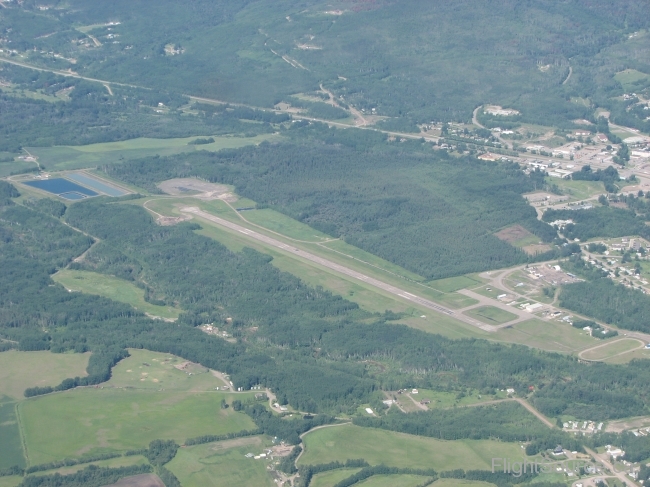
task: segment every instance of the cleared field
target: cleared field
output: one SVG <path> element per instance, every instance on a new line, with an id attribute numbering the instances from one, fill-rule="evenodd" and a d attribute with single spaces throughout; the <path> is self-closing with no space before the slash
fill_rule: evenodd
<path id="1" fill-rule="evenodd" d="M 610 341 L 610 343 L 605 343 L 597 348 L 588 351 L 582 354 L 582 358 L 589 360 L 607 360 L 607 359 L 633 350 L 638 348 L 643 345 L 639 340 L 625 338 L 621 339 L 615 339 Z"/>
<path id="2" fill-rule="evenodd" d="M 199 150 L 217 151 L 226 148 L 237 148 L 260 143 L 266 140 L 279 139 L 278 135 L 264 134 L 254 137 L 213 136 L 215 142 L 210 144 L 196 145 L 187 144 L 198 137 L 161 139 L 141 138 L 118 142 L 102 143 L 80 146 L 36 147 L 27 149 L 33 154 L 39 157 L 39 161 L 50 170 L 78 169 L 118 163 L 125 160 L 156 155 L 166 156 Z"/>
<path id="3" fill-rule="evenodd" d="M 422 468 L 433 468 L 438 470 L 467 469 L 491 469 L 491 458 L 497 457 L 517 459 L 522 458 L 522 450 L 518 444 L 484 440 L 468 440 L 446 441 L 369 428 L 363 428 L 351 425 L 345 425 L 317 430 L 304 436 L 305 451 L 299 460 L 299 464 L 327 463 L 331 461 L 344 461 L 348 459 L 363 458 L 372 465 L 383 464 L 388 466 Z"/>
<path id="4" fill-rule="evenodd" d="M 517 343 L 531 347 L 551 351 L 555 351 L 567 353 L 575 352 L 597 345 L 597 339 L 591 337 L 584 332 L 564 323 L 560 323 L 556 321 L 545 321 L 537 319 L 531 319 L 500 330 L 490 336 L 497 340 Z"/>
<path id="5" fill-rule="evenodd" d="M 40 476 L 58 473 L 62 475 L 69 475 L 85 468 L 91 465 L 95 465 L 99 467 L 110 468 L 117 468 L 121 467 L 146 464 L 150 462 L 142 455 L 134 455 L 132 456 L 119 457 L 111 459 L 86 463 L 62 468 L 44 471 L 33 474 L 33 476 Z"/>
<path id="6" fill-rule="evenodd" d="M 467 276 L 458 276 L 456 277 L 447 278 L 428 282 L 428 285 L 434 288 L 443 292 L 451 292 L 470 287 L 475 286 L 481 283 L 481 281 L 473 279 Z"/>
<path id="7" fill-rule="evenodd" d="M 650 349 L 643 348 L 626 353 L 622 355 L 616 356 L 604 361 L 611 364 L 620 364 L 627 363 L 634 359 L 650 359 Z"/>
<path id="8" fill-rule="evenodd" d="M 88 362 L 89 354 L 55 354 L 47 351 L 37 352 L 23 352 L 11 350 L 0 354 L 0 402 L 3 396 L 7 396 L 12 399 L 17 400 L 24 398 L 24 390 L 31 387 L 42 386 L 56 386 L 64 379 L 77 376 L 81 377 L 86 375 L 86 369 Z"/>
<path id="9" fill-rule="evenodd" d="M 35 168 L 36 166 L 34 162 L 27 162 L 19 160 L 15 161 L 5 162 L 0 162 L 0 177 L 5 177 L 18 172 L 24 171 L 28 169 Z"/>
<path id="10" fill-rule="evenodd" d="M 214 391 L 216 387 L 220 387 L 225 384 L 205 368 L 196 364 L 190 364 L 186 361 L 176 356 L 144 350 L 128 349 L 131 356 L 118 363 L 112 370 L 112 378 L 103 386 L 136 390 L 158 391 L 162 388 L 166 391 L 190 391 L 195 392 Z"/>
<path id="11" fill-rule="evenodd" d="M 636 82 L 636 81 L 648 79 L 650 76 L 634 69 L 625 69 L 625 70 L 618 72 L 614 77 L 615 80 L 621 83 L 625 91 L 633 91 L 638 88 L 632 83 Z"/>
<path id="12" fill-rule="evenodd" d="M 577 181 L 565 179 L 548 177 L 550 178 L 546 178 L 549 184 L 557 184 L 563 193 L 571 196 L 572 199 L 578 200 L 587 198 L 604 192 L 604 186 L 602 182 L 596 181 Z"/>
<path id="13" fill-rule="evenodd" d="M 499 393 L 495 395 L 481 395 L 476 391 L 472 391 L 461 397 L 455 393 L 446 392 L 423 389 L 419 389 L 417 394 L 411 394 L 412 397 L 418 401 L 427 400 L 432 401 L 426 406 L 430 409 L 443 408 L 450 408 L 456 406 L 467 406 L 492 401 L 503 399 L 507 397 L 505 393 Z M 406 397 L 402 402 L 406 402 Z"/>
<path id="14" fill-rule="evenodd" d="M 25 435 L 29 465 L 93 453 L 141 448 L 154 439 L 174 439 L 181 442 L 188 438 L 209 434 L 223 434 L 254 428 L 252 420 L 244 414 L 228 409 L 220 409 L 220 400 L 231 401 L 235 395 L 225 393 L 149 392 L 131 391 L 120 389 L 94 389 L 73 390 L 26 400 L 19 405 Z"/>
<path id="15" fill-rule="evenodd" d="M 170 319 L 176 319 L 183 311 L 169 306 L 160 306 L 149 303 L 144 300 L 145 291 L 125 280 L 110 276 L 93 272 L 64 269 L 52 276 L 53 280 L 73 291 L 102 296 L 117 301 L 130 305 L 136 309 L 154 316 Z"/>
<path id="16" fill-rule="evenodd" d="M 356 484 L 361 487 L 416 487 L 426 481 L 429 477 L 413 475 L 378 475 Z"/>
<path id="17" fill-rule="evenodd" d="M 437 487 L 491 487 L 495 485 L 487 482 L 477 481 L 472 481 L 460 479 L 439 479 L 431 485 Z"/>
<path id="18" fill-rule="evenodd" d="M 213 443 L 180 449 L 175 457 L 166 467 L 178 477 L 183 487 L 230 487 L 234 486 L 251 487 L 262 487 L 275 485 L 271 476 L 266 468 L 269 461 L 262 459 L 245 458 L 246 453 L 260 454 L 264 446 L 262 438 L 257 437 L 257 444 L 221 449 L 219 443 Z M 247 437 L 240 440 L 249 440 Z"/>
<path id="19" fill-rule="evenodd" d="M 502 324 L 516 319 L 517 315 L 493 306 L 483 306 L 466 311 L 465 314 L 472 317 L 489 324 Z"/>
<path id="20" fill-rule="evenodd" d="M 0 405 L 0 469 L 16 466 L 25 467 L 25 461 L 20 436 L 19 425 L 15 413 L 15 403 L 5 403 Z"/>
<path id="21" fill-rule="evenodd" d="M 338 469 L 314 475 L 310 484 L 310 487 L 330 487 L 360 471 L 360 468 L 346 468 L 342 469 Z"/>
<path id="22" fill-rule="evenodd" d="M 22 482 L 23 478 L 24 477 L 14 476 L 10 476 L 6 477 L 0 477 L 0 487 L 16 487 Z"/>
<path id="23" fill-rule="evenodd" d="M 258 209 L 260 210 L 244 211 L 240 215 L 250 222 L 288 237 L 316 243 L 331 240 L 332 237 L 316 230 L 307 225 L 302 223 L 272 209 Z M 236 204 L 235 207 L 241 207 L 241 204 Z"/>

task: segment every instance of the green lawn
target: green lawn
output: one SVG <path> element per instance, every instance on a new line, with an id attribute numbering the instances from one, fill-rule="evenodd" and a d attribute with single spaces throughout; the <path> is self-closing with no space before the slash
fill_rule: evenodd
<path id="1" fill-rule="evenodd" d="M 603 343 L 603 346 L 592 351 L 587 352 L 582 355 L 582 357 L 588 360 L 604 360 L 631 350 L 638 348 L 641 344 L 638 340 L 622 338 L 624 339 L 618 339 L 610 340 L 610 343 Z"/>
<path id="2" fill-rule="evenodd" d="M 434 487 L 492 487 L 495 485 L 487 482 L 477 481 L 472 481 L 460 479 L 439 479 L 431 485 Z"/>
<path id="3" fill-rule="evenodd" d="M 85 468 L 91 465 L 95 465 L 99 467 L 110 468 L 117 468 L 121 467 L 146 464 L 150 462 L 142 455 L 134 455 L 128 456 L 118 457 L 106 460 L 92 462 L 50 470 L 39 472 L 33 475 L 35 476 L 50 475 L 57 473 L 64 475 L 69 475 Z"/>
<path id="4" fill-rule="evenodd" d="M 331 487 L 341 481 L 353 475 L 361 470 L 360 468 L 343 468 L 321 473 L 314 475 L 310 484 L 310 487 Z"/>
<path id="5" fill-rule="evenodd" d="M 370 478 L 357 484 L 360 487 L 416 487 L 420 485 L 430 477 L 419 476 L 415 475 L 378 475 Z"/>
<path id="6" fill-rule="evenodd" d="M 52 276 L 53 280 L 63 285 L 69 290 L 91 294 L 98 295 L 133 306 L 136 309 L 154 316 L 171 319 L 176 319 L 183 311 L 169 306 L 160 306 L 149 303 L 144 300 L 145 291 L 128 281 L 111 276 L 93 272 L 64 269 Z"/>
<path id="7" fill-rule="evenodd" d="M 162 388 L 166 391 L 190 391 L 195 392 L 214 391 L 216 387 L 220 387 L 224 385 L 223 381 L 214 376 L 204 367 L 194 364 L 181 370 L 175 367 L 187 362 L 182 359 L 173 355 L 137 349 L 129 349 L 130 356 L 117 364 L 112 370 L 112 377 L 105 385 L 105 387 L 123 388 L 133 390 L 157 391 Z"/>
<path id="8" fill-rule="evenodd" d="M 493 306 L 482 306 L 463 312 L 467 315 L 489 324 L 502 324 L 516 319 L 517 315 Z"/>
<path id="9" fill-rule="evenodd" d="M 237 148 L 260 143 L 266 140 L 277 140 L 279 136 L 268 134 L 252 137 L 214 136 L 215 142 L 210 144 L 196 145 L 187 145 L 197 137 L 160 139 L 148 138 L 140 138 L 117 142 L 100 143 L 82 146 L 64 146 L 27 148 L 31 153 L 39 157 L 39 162 L 46 166 L 49 170 L 67 170 L 94 167 L 106 164 L 119 163 L 125 160 L 157 155 L 166 156 L 199 150 L 216 151 L 227 148 Z"/>
<path id="10" fill-rule="evenodd" d="M 482 282 L 467 276 L 458 276 L 456 277 L 447 278 L 429 282 L 428 285 L 434 288 L 443 292 L 451 292 L 466 288 L 475 286 Z"/>
<path id="11" fill-rule="evenodd" d="M 19 400 L 24 398 L 23 392 L 27 388 L 38 386 L 56 386 L 64 379 L 77 376 L 85 376 L 88 362 L 89 354 L 55 354 L 47 351 L 37 352 L 21 352 L 11 350 L 0 354 L 0 403 L 4 395 L 14 400 Z"/>
<path id="12" fill-rule="evenodd" d="M 500 330 L 492 334 L 490 338 L 501 341 L 516 343 L 543 350 L 570 353 L 582 350 L 596 345 L 598 340 L 591 337 L 583 331 L 566 324 L 555 321 L 545 321 L 535 318 Z"/>
<path id="13" fill-rule="evenodd" d="M 495 457 L 517 459 L 522 458 L 522 450 L 518 444 L 486 440 L 469 440 L 447 441 L 370 428 L 363 428 L 351 425 L 343 425 L 320 429 L 304 436 L 305 451 L 301 457 L 299 463 L 306 464 L 327 463 L 333 461 L 343 461 L 350 459 L 363 458 L 372 465 L 383 464 L 388 466 L 420 468 L 433 468 L 437 470 L 468 469 L 491 469 L 491 459 Z"/>
<path id="14" fill-rule="evenodd" d="M 267 471 L 268 461 L 263 459 L 246 458 L 246 453 L 260 454 L 265 445 L 260 437 L 254 437 L 189 447 L 180 449 L 175 457 L 166 467 L 177 476 L 183 487 L 262 487 L 275 485 L 271 476 Z M 236 445 L 244 442 L 241 447 Z M 228 444 L 234 446 L 228 448 Z"/>
<path id="15" fill-rule="evenodd" d="M 244 211 L 239 214 L 248 221 L 291 238 L 312 242 L 321 242 L 332 239 L 332 237 L 316 230 L 305 224 L 291 218 L 283 214 L 271 209 L 259 209 L 261 210 Z M 239 202 L 232 206 L 243 207 Z"/>
<path id="16" fill-rule="evenodd" d="M 19 406 L 26 442 L 29 464 L 38 464 L 64 458 L 109 451 L 120 451 L 145 447 L 153 439 L 174 439 L 182 443 L 187 438 L 210 434 L 223 434 L 254 428 L 254 424 L 248 416 L 230 409 L 220 409 L 220 400 L 225 399 L 231 401 L 235 395 L 225 393 L 149 392 L 131 391 L 124 389 L 88 388 L 73 390 L 25 400 Z"/>
<path id="17" fill-rule="evenodd" d="M 0 405 L 0 469 L 16 466 L 25 467 L 25 462 L 20 435 L 19 425 L 15 413 L 15 403 L 8 402 Z"/>
<path id="18" fill-rule="evenodd" d="M 650 359 L 650 350 L 645 348 L 637 350 L 625 354 L 610 358 L 604 361 L 611 364 L 623 364 L 628 362 L 634 359 Z"/>
<path id="19" fill-rule="evenodd" d="M 36 167 L 35 162 L 27 162 L 20 160 L 8 162 L 0 162 L 0 177 L 5 177 L 15 173 Z"/>

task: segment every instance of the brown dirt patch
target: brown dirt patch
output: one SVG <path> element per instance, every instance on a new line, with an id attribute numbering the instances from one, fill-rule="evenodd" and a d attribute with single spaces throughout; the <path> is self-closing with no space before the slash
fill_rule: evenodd
<path id="1" fill-rule="evenodd" d="M 156 223 L 162 226 L 172 226 L 177 224 L 191 219 L 191 216 L 187 215 L 185 215 L 178 217 L 169 217 L 165 216 L 159 217 L 156 221 Z"/>
<path id="2" fill-rule="evenodd" d="M 144 474 L 123 478 L 116 483 L 104 486 L 102 487 L 165 487 L 165 485 L 162 481 L 157 475 L 153 474 Z"/>
<path id="3" fill-rule="evenodd" d="M 176 196 L 196 196 L 197 198 L 207 200 L 225 197 L 232 200 L 237 198 L 232 194 L 227 186 L 220 184 L 211 183 L 193 178 L 177 178 L 161 182 L 157 186 L 165 193 Z"/>
<path id="4" fill-rule="evenodd" d="M 246 437 L 229 440 L 224 441 L 216 442 L 211 446 L 211 450 L 217 451 L 229 449 L 237 447 L 246 446 L 259 446 L 262 442 L 260 437 L 256 436 L 252 437 Z"/>
<path id="5" fill-rule="evenodd" d="M 530 245 L 522 247 L 522 250 L 528 254 L 529 255 L 535 255 L 546 252 L 552 249 L 551 246 L 544 244 L 533 244 L 535 245 Z"/>
<path id="6" fill-rule="evenodd" d="M 503 229 L 496 233 L 494 235 L 501 240 L 506 242 L 512 245 L 514 243 L 527 237 L 533 236 L 533 234 L 518 224 L 510 227 Z"/>

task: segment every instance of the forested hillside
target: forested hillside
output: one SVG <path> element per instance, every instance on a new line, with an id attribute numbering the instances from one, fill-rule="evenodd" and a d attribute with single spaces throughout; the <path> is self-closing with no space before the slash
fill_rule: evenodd
<path id="1" fill-rule="evenodd" d="M 268 205 L 335 237 L 342 236 L 348 242 L 428 278 L 439 278 L 526 262 L 528 258 L 523 252 L 498 239 L 493 233 L 511 224 L 521 224 L 541 236 L 541 240 L 552 240 L 556 232 L 537 220 L 535 212 L 520 195 L 536 188 L 537 181 L 525 175 L 515 164 L 483 162 L 471 157 L 452 158 L 443 151 L 433 152 L 430 147 L 414 142 L 403 144 L 384 143 L 374 135 L 352 134 L 342 130 L 314 129 L 318 136 L 306 142 L 297 141 L 291 144 L 262 144 L 258 148 L 167 158 L 146 159 L 104 168 L 108 174 L 156 192 L 155 183 L 175 177 L 197 176 L 215 182 L 233 184 L 238 193 L 264 205 Z"/>
<path id="2" fill-rule="evenodd" d="M 71 66 L 83 74 L 162 89 L 269 107 L 293 94 L 316 90 L 321 82 L 350 104 L 383 115 L 421 122 L 432 120 L 469 120 L 474 107 L 487 102 L 511 105 L 522 112 L 523 120 L 552 123 L 585 117 L 586 106 L 570 102 L 571 97 L 594 97 L 602 103 L 622 89 L 611 77 L 625 67 L 649 71 L 650 61 L 643 49 L 625 49 L 628 34 L 650 26 L 647 4 L 640 0 L 614 2 L 585 0 L 524 2 L 469 1 L 445 2 L 391 1 L 253 0 L 238 2 L 199 0 L 186 6 L 171 0 L 160 1 L 154 10 L 145 2 L 90 2 L 75 0 L 71 2 L 54 1 L 49 11 L 38 9 L 37 2 L 29 1 L 0 12 L 0 28 L 14 27 L 9 36 L 15 50 L 37 49 L 29 56 L 39 64 L 66 69 Z"/>

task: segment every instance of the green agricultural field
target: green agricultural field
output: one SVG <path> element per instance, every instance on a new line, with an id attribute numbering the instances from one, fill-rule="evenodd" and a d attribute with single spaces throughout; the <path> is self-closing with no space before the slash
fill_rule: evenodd
<path id="1" fill-rule="evenodd" d="M 383 464 L 388 466 L 420 468 L 433 468 L 437 470 L 468 469 L 491 469 L 491 458 L 498 457 L 517 459 L 522 457 L 522 450 L 518 444 L 486 440 L 468 440 L 446 441 L 370 428 L 363 428 L 351 425 L 343 425 L 314 431 L 304 436 L 305 451 L 299 460 L 299 464 L 327 463 L 333 461 L 344 461 L 348 459 L 363 458 L 372 465 Z"/>
<path id="2" fill-rule="evenodd" d="M 645 80 L 650 78 L 648 74 L 643 73 L 634 69 L 625 69 L 625 70 L 618 72 L 614 77 L 615 80 L 621 83 L 625 91 L 633 91 L 638 88 L 633 83 L 640 80 Z"/>
<path id="3" fill-rule="evenodd" d="M 98 295 L 131 305 L 136 309 L 154 316 L 169 319 L 176 319 L 182 311 L 172 307 L 155 305 L 144 301 L 144 290 L 125 280 L 93 272 L 64 269 L 51 276 L 54 280 L 72 291 Z"/>
<path id="4" fill-rule="evenodd" d="M 64 379 L 77 376 L 85 376 L 88 362 L 89 354 L 55 354 L 47 351 L 37 352 L 19 352 L 14 350 L 0 353 L 0 402 L 4 395 L 16 401 L 24 398 L 24 390 L 31 387 L 42 386 L 56 386 Z"/>
<path id="5" fill-rule="evenodd" d="M 210 144 L 196 145 L 187 145 L 197 137 L 164 139 L 144 138 L 132 139 L 124 141 L 102 143 L 80 146 L 32 147 L 28 149 L 31 153 L 39 158 L 39 162 L 50 170 L 68 170 L 94 167 L 109 164 L 119 163 L 126 160 L 157 155 L 166 156 L 199 150 L 216 151 L 228 148 L 239 148 L 249 145 L 258 144 L 266 140 L 276 140 L 279 136 L 264 134 L 253 137 L 213 136 L 215 142 Z"/>
<path id="6" fill-rule="evenodd" d="M 582 354 L 582 358 L 589 360 L 606 360 L 613 357 L 624 354 L 638 348 L 642 347 L 643 344 L 638 340 L 625 338 L 610 340 L 610 343 L 605 343 L 600 347 L 586 352 Z"/>
<path id="7" fill-rule="evenodd" d="M 7 477 L 0 477 L 0 487 L 16 487 L 23 481 L 23 477 L 15 476 L 9 476 Z"/>
<path id="8" fill-rule="evenodd" d="M 113 458 L 111 459 L 85 463 L 77 465 L 44 471 L 34 474 L 34 476 L 49 475 L 57 473 L 64 475 L 69 475 L 85 468 L 91 465 L 95 465 L 99 467 L 108 468 L 117 468 L 121 467 L 146 464 L 150 462 L 142 455 L 133 455 L 131 456 L 125 456 Z"/>
<path id="9" fill-rule="evenodd" d="M 245 458 L 247 453 L 259 454 L 266 445 L 261 437 L 252 437 L 194 446 L 180 449 L 175 457 L 166 467 L 178 477 L 183 487 L 262 487 L 275 485 L 271 476 L 267 469 L 268 461 L 263 459 Z"/>
<path id="10" fill-rule="evenodd" d="M 20 435 L 20 431 L 18 421 L 15 414 L 15 403 L 5 403 L 0 405 L 0 469 L 16 466 L 25 467 L 25 462 Z"/>
<path id="11" fill-rule="evenodd" d="M 492 487 L 495 485 L 487 482 L 477 481 L 472 481 L 460 479 L 439 479 L 431 485 L 437 487 Z"/>
<path id="12" fill-rule="evenodd" d="M 157 391 L 162 388 L 166 391 L 190 391 L 195 392 L 214 391 L 216 387 L 222 387 L 225 383 L 215 376 L 207 369 L 196 364 L 191 364 L 176 356 L 145 350 L 129 349 L 130 356 L 117 364 L 112 370 L 111 379 L 103 386 L 118 388 Z"/>
<path id="13" fill-rule="evenodd" d="M 429 477 L 413 475 L 378 475 L 370 478 L 357 484 L 360 487 L 417 487 L 427 480 Z"/>
<path id="14" fill-rule="evenodd" d="M 489 324 L 502 324 L 513 320 L 517 318 L 517 315 L 493 306 L 483 306 L 463 312 L 467 315 Z"/>
<path id="15" fill-rule="evenodd" d="M 429 400 L 432 402 L 427 405 L 430 409 L 439 408 L 450 408 L 456 406 L 467 406 L 485 402 L 507 398 L 505 393 L 499 393 L 495 395 L 481 395 L 476 391 L 472 391 L 462 397 L 458 397 L 458 394 L 454 393 L 424 389 L 418 389 L 418 395 L 410 394 L 416 401 Z M 407 402 L 406 397 L 402 402 Z"/>
<path id="16" fill-rule="evenodd" d="M 6 162 L 0 162 L 0 177 L 5 177 L 10 175 L 28 170 L 36 167 L 35 163 L 31 162 L 27 162 L 19 160 L 14 161 Z"/>
<path id="17" fill-rule="evenodd" d="M 490 336 L 496 340 L 517 343 L 531 347 L 551 351 L 570 353 L 576 352 L 597 345 L 598 340 L 579 330 L 567 324 L 554 321 L 545 321 L 533 318 L 533 319 L 515 324 L 511 327 L 503 328 Z"/>
<path id="18" fill-rule="evenodd" d="M 19 406 L 26 442 L 28 460 L 30 464 L 44 463 L 63 458 L 108 451 L 120 451 L 144 447 L 153 439 L 174 439 L 182 443 L 187 438 L 210 434 L 223 434 L 254 428 L 254 424 L 249 417 L 230 409 L 220 409 L 220 400 L 232 401 L 235 395 L 224 393 L 150 392 L 130 391 L 126 389 L 86 388 L 24 400 Z"/>
<path id="19" fill-rule="evenodd" d="M 321 473 L 314 475 L 310 484 L 310 487 L 330 487 L 347 478 L 355 474 L 361 470 L 360 468 L 343 468 Z"/>

